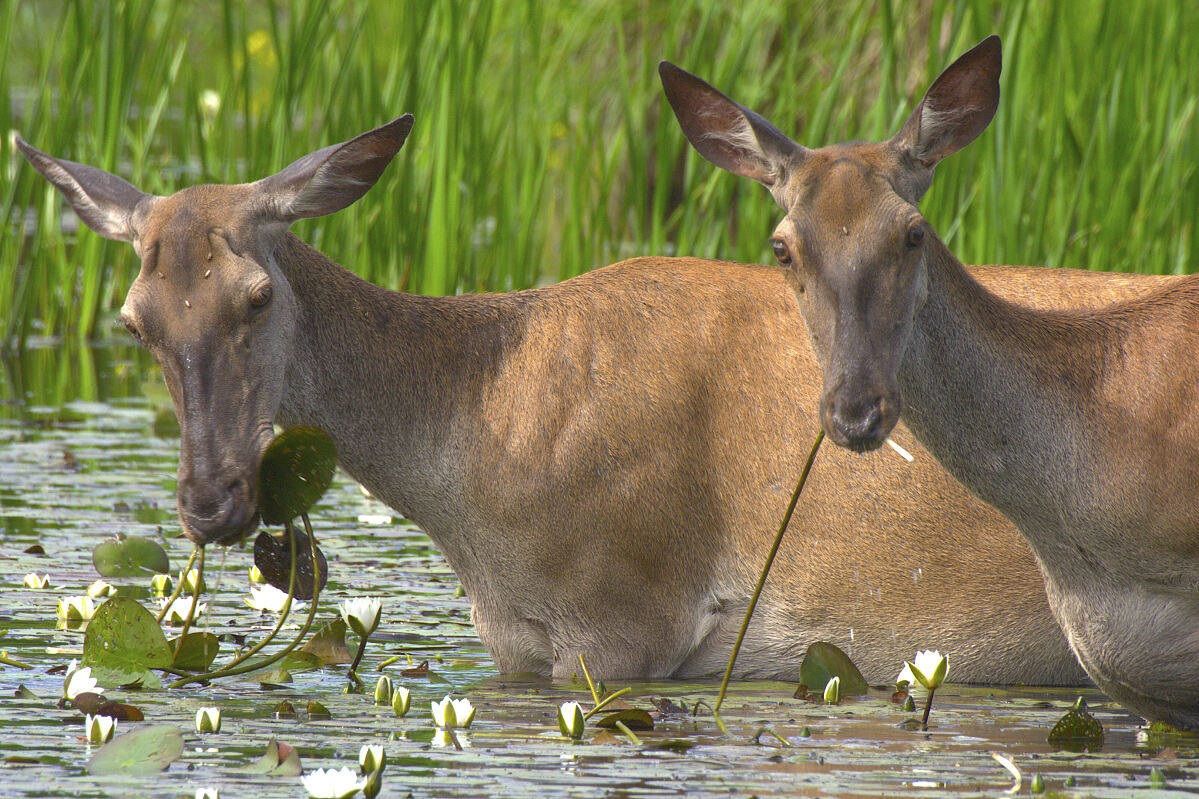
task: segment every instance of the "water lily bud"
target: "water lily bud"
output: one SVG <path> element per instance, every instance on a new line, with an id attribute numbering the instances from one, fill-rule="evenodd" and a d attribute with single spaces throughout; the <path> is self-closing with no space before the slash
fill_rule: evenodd
<path id="1" fill-rule="evenodd" d="M 916 680 L 927 689 L 934 690 L 941 685 L 947 674 L 948 663 L 947 657 L 934 650 L 926 650 L 917 653 L 914 662 L 908 662 L 907 666 Z"/>
<path id="2" fill-rule="evenodd" d="M 583 712 L 579 702 L 566 702 L 561 705 L 557 712 L 557 718 L 559 729 L 564 736 L 574 739 L 580 739 L 584 732 L 585 722 Z"/>
<path id="3" fill-rule="evenodd" d="M 101 579 L 94 582 L 87 588 L 87 595 L 92 598 L 109 597 L 115 595 L 117 591 L 116 587 L 108 583 Z"/>
<path id="4" fill-rule="evenodd" d="M 915 677 L 906 661 L 904 665 L 896 679 L 896 691 L 903 690 L 917 682 Z"/>
<path id="5" fill-rule="evenodd" d="M 160 606 L 166 608 L 163 618 L 166 623 L 172 625 L 184 625 L 191 611 L 192 597 L 180 597 L 168 604 L 166 599 L 160 600 Z M 197 603 L 194 613 L 197 617 L 206 610 L 207 603 Z"/>
<path id="6" fill-rule="evenodd" d="M 85 715 L 85 726 L 88 742 L 94 744 L 103 744 L 112 738 L 117 723 L 115 718 L 104 715 L 89 715 Z"/>
<path id="7" fill-rule="evenodd" d="M 383 746 L 375 744 L 373 745 L 370 744 L 361 746 L 359 754 L 359 760 L 362 773 L 366 774 L 370 774 L 383 768 L 386 762 L 386 758 Z"/>
<path id="8" fill-rule="evenodd" d="M 366 638 L 376 629 L 380 621 L 381 613 L 381 601 L 373 598 L 357 598 L 342 602 L 339 606 L 340 613 L 347 626 L 361 638 Z"/>
<path id="9" fill-rule="evenodd" d="M 206 585 L 202 573 L 197 569 L 193 569 L 180 573 L 180 580 L 182 587 L 182 593 L 192 594 L 199 593 L 206 591 Z"/>
<path id="10" fill-rule="evenodd" d="M 75 596 L 60 599 L 58 605 L 58 618 L 67 621 L 85 621 L 91 619 L 95 611 L 95 606 L 91 597 L 87 596 Z"/>
<path id="11" fill-rule="evenodd" d="M 312 799 L 345 799 L 355 794 L 362 788 L 364 783 L 358 780 L 358 775 L 349 768 L 344 768 L 337 769 L 319 769 L 301 777 L 302 783 Z"/>
<path id="12" fill-rule="evenodd" d="M 911 695 L 909 693 L 900 709 L 906 712 L 916 712 L 916 706 L 914 701 Z"/>
<path id="13" fill-rule="evenodd" d="M 380 769 L 369 773 L 363 786 L 362 791 L 366 799 L 375 799 L 381 790 L 381 778 L 382 770 Z"/>
<path id="14" fill-rule="evenodd" d="M 473 721 L 475 710 L 469 700 L 464 698 L 458 700 L 452 699 L 447 695 L 439 702 L 431 702 L 431 711 L 434 722 L 437 726 L 445 729 L 468 728 Z"/>
<path id="15" fill-rule="evenodd" d="M 221 711 L 219 707 L 203 707 L 197 710 L 195 720 L 195 727 L 197 732 L 202 733 L 216 733 L 220 731 L 221 727 Z"/>
<path id="16" fill-rule="evenodd" d="M 403 686 L 395 686 L 393 691 L 391 704 L 396 716 L 401 717 L 405 716 L 408 712 L 410 708 L 411 693 L 409 689 Z"/>
<path id="17" fill-rule="evenodd" d="M 23 586 L 28 588 L 37 589 L 42 589 L 46 588 L 49 582 L 49 574 L 39 575 L 34 571 L 25 575 L 23 581 Z"/>
<path id="18" fill-rule="evenodd" d="M 255 583 L 265 583 L 267 580 L 257 565 L 251 565 L 248 574 L 250 582 Z"/>
<path id="19" fill-rule="evenodd" d="M 393 692 L 393 685 L 390 677 L 383 675 L 377 681 L 374 691 L 374 700 L 376 705 L 386 705 L 391 703 Z"/>
<path id="20" fill-rule="evenodd" d="M 840 697 L 840 681 L 839 676 L 833 676 L 826 684 L 823 696 L 824 700 L 827 704 L 834 705 L 839 703 Z"/>
<path id="21" fill-rule="evenodd" d="M 161 597 L 168 595 L 173 590 L 173 585 L 172 578 L 167 574 L 156 574 L 151 579 L 151 592 L 154 596 Z"/>
<path id="22" fill-rule="evenodd" d="M 72 700 L 81 693 L 103 693 L 104 689 L 99 686 L 96 680 L 92 678 L 90 667 L 79 667 L 77 660 L 73 659 L 68 666 L 65 673 L 63 695 L 67 699 Z"/>
<path id="23" fill-rule="evenodd" d="M 219 799 L 219 791 L 215 788 L 207 787 L 205 788 L 197 788 L 194 796 L 196 799 Z"/>

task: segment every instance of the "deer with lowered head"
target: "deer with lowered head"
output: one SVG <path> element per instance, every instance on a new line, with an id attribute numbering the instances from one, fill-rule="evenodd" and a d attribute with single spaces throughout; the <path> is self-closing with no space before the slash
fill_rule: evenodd
<path id="1" fill-rule="evenodd" d="M 200 185 L 153 197 L 108 172 L 50 156 L 19 140 L 20 149 L 96 233 L 132 243 L 142 263 L 120 314 L 126 327 L 160 364 L 182 428 L 177 498 L 182 529 L 196 544 L 238 542 L 257 527 L 257 468 L 275 424 L 317 426 L 333 436 L 342 469 L 427 532 L 455 570 L 471 602 L 476 631 L 500 670 L 571 676 L 582 653 L 593 673 L 608 678 L 713 675 L 723 669 L 760 568 L 811 441 L 820 375 L 780 269 L 689 259 L 636 259 L 545 288 L 498 295 L 423 297 L 383 290 L 337 265 L 287 231 L 293 221 L 339 211 L 372 187 L 410 133 L 409 116 L 304 157 L 272 176 L 243 185 Z M 1036 566 L 1022 540 L 1001 516 L 968 495 L 903 430 L 892 434 L 916 452 L 914 464 L 890 456 L 862 469 L 851 454 L 827 450 L 809 485 L 738 662 L 738 677 L 796 678 L 804 649 L 815 640 L 834 641 L 849 652 L 872 681 L 889 680 L 918 647 L 935 645 L 952 653 L 955 680 L 1067 685 L 1084 679 L 1048 609 Z M 1129 280 L 1029 269 L 1024 276 L 1046 303 L 1068 303 L 1083 295 L 1128 296 L 1143 289 Z"/>
<path id="2" fill-rule="evenodd" d="M 917 209 L 938 162 L 978 137 L 993 117 L 999 100 L 1000 40 L 993 35 L 962 56 L 939 76 L 898 133 L 888 141 L 804 148 L 703 81 L 665 62 L 659 68 L 667 95 L 690 142 L 713 164 L 764 183 L 786 214 L 774 231 L 773 248 L 788 277 L 824 375 L 818 418 L 831 439 L 851 451 L 874 450 L 902 420 L 955 477 L 1013 521 L 1037 555 L 1054 612 L 1083 668 L 1110 697 L 1148 718 L 1199 730 L 1199 277 L 1180 278 L 1110 307 L 1070 310 L 1028 307 L 1038 298 L 1004 299 L 1005 285 L 1027 279 L 1023 268 L 984 282 L 956 259 Z"/>

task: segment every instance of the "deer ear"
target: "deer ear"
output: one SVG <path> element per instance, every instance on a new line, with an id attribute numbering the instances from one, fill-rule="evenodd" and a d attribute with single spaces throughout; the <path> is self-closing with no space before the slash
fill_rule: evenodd
<path id="1" fill-rule="evenodd" d="M 142 192 L 124 180 L 103 170 L 50 156 L 27 143 L 22 137 L 16 136 L 16 144 L 21 153 L 42 175 L 62 193 L 81 220 L 94 231 L 105 238 L 131 242 L 135 235 L 131 220 L 134 208 L 144 199 L 151 196 Z"/>
<path id="2" fill-rule="evenodd" d="M 348 141 L 321 149 L 297 160 L 276 174 L 258 181 L 254 185 L 270 215 L 288 223 L 300 218 L 323 216 L 345 208 L 363 196 L 377 181 L 388 164 L 404 143 L 415 121 L 411 114 L 406 114 L 385 125 L 362 134 Z"/>
<path id="3" fill-rule="evenodd" d="M 998 36 L 992 35 L 961 56 L 936 79 L 920 103 L 891 142 L 928 168 L 934 167 L 939 161 L 970 143 L 987 127 L 994 115 L 999 101 L 999 78 L 1001 70 L 1001 43 Z"/>
<path id="4" fill-rule="evenodd" d="M 780 178 L 783 164 L 803 152 L 803 148 L 788 138 L 763 117 L 735 102 L 698 77 L 666 61 L 659 63 L 659 72 L 667 98 L 688 140 L 708 161 L 732 173 L 752 178 L 771 188 Z"/>

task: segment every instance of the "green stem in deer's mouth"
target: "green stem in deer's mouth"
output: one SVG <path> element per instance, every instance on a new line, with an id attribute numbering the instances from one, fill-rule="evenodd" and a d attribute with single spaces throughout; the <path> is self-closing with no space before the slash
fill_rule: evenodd
<path id="1" fill-rule="evenodd" d="M 725 697 L 733 668 L 747 630 L 749 623 L 782 540 L 825 434 L 821 427 L 814 442 L 782 520 L 751 599 L 725 671 L 713 713 L 719 720 L 719 711 Z"/>

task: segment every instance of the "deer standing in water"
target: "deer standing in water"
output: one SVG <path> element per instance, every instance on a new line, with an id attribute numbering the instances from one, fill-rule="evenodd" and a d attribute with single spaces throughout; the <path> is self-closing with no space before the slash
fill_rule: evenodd
<path id="1" fill-rule="evenodd" d="M 711 676 L 722 671 L 758 573 L 812 438 L 820 375 L 780 269 L 689 259 L 637 259 L 545 288 L 499 295 L 424 297 L 383 290 L 356 277 L 287 231 L 296 219 L 331 213 L 352 204 L 374 184 L 409 134 L 411 115 L 321 150 L 254 184 L 192 186 L 169 196 L 152 196 L 101 170 L 51 157 L 20 140 L 23 155 L 64 194 L 81 219 L 102 236 L 131 242 L 142 262 L 120 317 L 161 366 L 182 427 L 177 503 L 184 531 L 197 544 L 237 542 L 257 526 L 257 469 L 274 424 L 323 427 L 334 439 L 343 470 L 420 526 L 444 553 L 470 598 L 475 628 L 501 670 L 571 676 L 582 653 L 593 673 L 607 678 Z M 953 653 L 955 679 L 969 682 L 1071 684 L 1084 679 L 1047 607 L 1038 571 L 1024 543 L 1000 515 L 968 495 L 901 429 L 894 437 L 915 452 L 914 464 L 889 456 L 862 470 L 854 456 L 825 448 L 738 660 L 738 676 L 795 679 L 804 649 L 816 639 L 846 648 L 870 679 L 885 682 L 918 647 L 938 646 Z M 1125 279 L 1030 269 L 1025 276 L 1046 301 L 1068 303 L 1083 295 L 1128 296 L 1144 289 Z"/>
<path id="2" fill-rule="evenodd" d="M 823 372 L 819 420 L 834 442 L 856 452 L 877 449 L 901 419 L 955 477 L 1013 521 L 1037 554 L 1053 611 L 1084 669 L 1110 697 L 1148 718 L 1199 730 L 1199 277 L 1181 278 L 1122 303 L 1092 310 L 1046 310 L 1003 299 L 1003 279 L 983 285 L 950 252 L 917 208 L 939 162 L 983 132 L 998 107 L 1001 43 L 994 35 L 967 52 L 938 77 L 900 131 L 887 142 L 842 144 L 811 150 L 798 145 L 757 114 L 735 103 L 696 77 L 664 62 L 659 69 L 666 93 L 690 142 L 714 164 L 765 184 L 785 213 L 773 236 L 775 254 L 785 269 Z M 1026 271 L 1013 269 L 1007 281 L 1023 281 Z"/>

